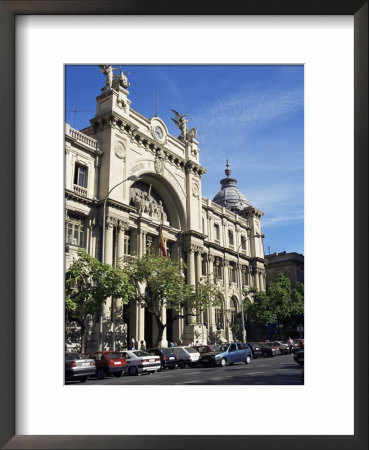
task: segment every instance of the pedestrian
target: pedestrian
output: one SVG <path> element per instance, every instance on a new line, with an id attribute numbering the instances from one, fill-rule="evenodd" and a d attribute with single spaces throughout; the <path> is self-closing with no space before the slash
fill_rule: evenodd
<path id="1" fill-rule="evenodd" d="M 136 342 L 134 337 L 132 336 L 131 340 L 130 349 L 131 350 L 135 350 L 136 348 Z"/>
<path id="2" fill-rule="evenodd" d="M 143 339 L 142 341 L 141 339 L 140 344 L 140 349 L 141 351 L 145 351 L 146 349 Z"/>
<path id="3" fill-rule="evenodd" d="M 123 346 L 123 350 L 126 351 L 128 349 L 127 344 L 126 340 L 125 342 L 124 340 Z"/>
<path id="4" fill-rule="evenodd" d="M 289 337 L 287 342 L 289 349 L 289 350 L 290 355 L 293 351 L 294 342 L 292 338 L 290 337 Z"/>

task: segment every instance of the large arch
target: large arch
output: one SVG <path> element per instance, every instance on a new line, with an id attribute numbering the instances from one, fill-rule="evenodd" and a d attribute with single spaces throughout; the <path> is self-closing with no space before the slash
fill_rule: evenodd
<path id="1" fill-rule="evenodd" d="M 162 200 L 170 219 L 170 223 L 172 227 L 182 231 L 186 231 L 186 213 L 182 202 L 176 191 L 169 182 L 169 181 L 155 173 L 150 172 L 138 173 L 140 179 L 139 184 L 141 182 L 148 185 L 152 184 L 152 187 Z M 131 188 L 135 187 L 136 183 L 132 183 Z"/>

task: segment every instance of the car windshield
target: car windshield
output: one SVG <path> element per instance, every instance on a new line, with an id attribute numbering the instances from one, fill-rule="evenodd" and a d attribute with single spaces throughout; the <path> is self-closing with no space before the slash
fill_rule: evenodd
<path id="1" fill-rule="evenodd" d="M 105 355 L 107 359 L 117 359 L 121 358 L 121 355 L 117 352 L 106 352 Z"/>
<path id="2" fill-rule="evenodd" d="M 194 349 L 190 347 L 185 347 L 185 348 L 188 352 L 189 353 L 196 353 L 198 352 Z"/>
<path id="3" fill-rule="evenodd" d="M 70 360 L 87 359 L 88 357 L 79 353 L 67 353 L 66 355 L 66 359 Z"/>
<path id="4" fill-rule="evenodd" d="M 150 356 L 151 356 L 150 353 L 148 353 L 144 351 L 135 351 L 131 352 L 134 353 L 137 357 Z"/>
<path id="5" fill-rule="evenodd" d="M 161 348 L 160 350 L 163 355 L 171 355 L 172 353 L 172 351 L 170 349 L 166 348 Z"/>
<path id="6" fill-rule="evenodd" d="M 227 350 L 228 349 L 228 345 L 216 345 L 213 349 L 214 352 L 223 352 Z"/>

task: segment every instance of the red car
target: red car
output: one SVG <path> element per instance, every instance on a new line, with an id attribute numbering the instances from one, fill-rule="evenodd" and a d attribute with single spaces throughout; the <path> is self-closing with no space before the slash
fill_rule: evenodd
<path id="1" fill-rule="evenodd" d="M 102 351 L 100 352 L 92 352 L 88 353 L 89 358 L 94 359 L 96 367 L 96 375 L 98 379 L 103 379 L 107 376 L 111 376 L 120 377 L 123 373 L 126 367 L 126 361 L 124 357 L 122 357 L 120 353 L 116 351 Z"/>

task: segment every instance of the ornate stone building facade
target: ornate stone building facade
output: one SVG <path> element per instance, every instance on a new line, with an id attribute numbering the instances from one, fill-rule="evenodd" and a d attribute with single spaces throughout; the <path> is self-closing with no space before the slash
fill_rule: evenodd
<path id="1" fill-rule="evenodd" d="M 66 165 L 66 206 L 66 267 L 70 265 L 80 246 L 99 260 L 102 256 L 102 233 L 105 233 L 104 260 L 115 266 L 118 260 L 126 255 L 144 255 L 149 247 L 156 247 L 161 223 L 168 257 L 187 264 L 187 282 L 193 285 L 206 279 L 220 285 L 223 293 L 223 307 L 208 309 L 193 320 L 178 320 L 166 328 L 161 345 L 166 346 L 169 341 L 208 341 L 233 339 L 231 326 L 240 311 L 239 284 L 265 289 L 265 263 L 260 220 L 263 213 L 251 205 L 246 196 L 239 191 L 227 163 L 226 176 L 221 182 L 221 190 L 212 201 L 202 197 L 202 176 L 206 171 L 200 164 L 196 129 L 188 130 L 185 117 L 174 111 L 176 124 L 182 133 L 177 138 L 169 134 L 166 124 L 157 116 L 147 119 L 130 107 L 127 76 L 122 72 L 119 77 L 111 73 L 111 66 L 104 66 L 100 69 L 106 76 L 106 85 L 97 99 L 97 112 L 88 128 L 78 131 L 66 124 L 65 137 Z M 116 298 L 107 302 L 103 310 L 103 348 L 119 347 L 133 335 L 137 341 L 143 340 L 149 346 L 155 345 L 156 326 L 149 314 L 136 304 L 124 305 Z M 96 349 L 98 339 L 99 317 L 91 317 L 88 324 L 87 349 Z M 106 198 L 105 230 L 103 230 L 103 203 Z M 171 309 L 163 311 L 163 319 L 170 317 Z M 131 181 L 134 175 L 139 177 L 139 181 Z"/>

